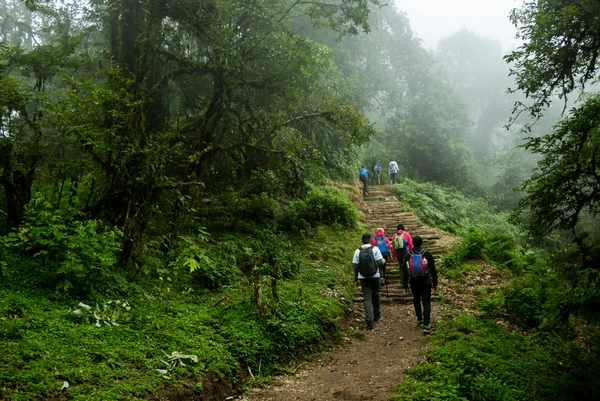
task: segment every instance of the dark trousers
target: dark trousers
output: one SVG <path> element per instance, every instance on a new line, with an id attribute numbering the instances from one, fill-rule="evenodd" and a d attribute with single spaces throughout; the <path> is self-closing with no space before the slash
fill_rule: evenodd
<path id="1" fill-rule="evenodd" d="M 387 261 L 389 257 L 389 253 L 387 252 L 382 252 L 382 257 L 384 258 L 385 262 L 382 266 L 379 266 L 380 276 L 381 274 L 381 279 L 383 279 L 387 280 L 386 273 Z"/>
<path id="2" fill-rule="evenodd" d="M 380 290 L 380 278 L 365 278 L 359 280 L 363 294 L 363 303 L 365 311 L 365 319 L 367 326 L 373 326 L 374 322 L 379 320 L 381 316 L 380 307 L 381 303 Z"/>
<path id="3" fill-rule="evenodd" d="M 427 277 L 415 279 L 413 277 L 410 282 L 410 286 L 413 297 L 414 309 L 418 320 L 423 322 L 424 326 L 429 326 L 430 321 L 431 303 L 431 293 L 432 287 Z"/>
<path id="4" fill-rule="evenodd" d="M 392 184 L 396 184 L 397 182 L 397 173 L 390 173 L 391 181 Z"/>
<path id="5" fill-rule="evenodd" d="M 363 184 L 363 192 L 364 196 L 368 196 L 368 177 L 362 176 L 361 174 L 360 179 L 360 180 Z"/>
<path id="6" fill-rule="evenodd" d="M 395 255 L 398 262 L 399 267 L 400 271 L 400 282 L 402 286 L 404 282 L 405 267 L 403 265 L 405 256 L 407 251 L 406 248 L 396 248 L 395 251 Z"/>

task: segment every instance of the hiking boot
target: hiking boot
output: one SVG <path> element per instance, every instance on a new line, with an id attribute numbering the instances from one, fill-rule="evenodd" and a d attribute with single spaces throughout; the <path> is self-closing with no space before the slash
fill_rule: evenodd
<path id="1" fill-rule="evenodd" d="M 422 328 L 423 326 L 423 322 L 422 320 L 418 320 L 418 324 L 417 324 L 419 328 Z"/>
<path id="2" fill-rule="evenodd" d="M 366 329 L 368 330 L 372 330 L 374 329 L 374 325 L 372 322 L 371 324 L 367 323 L 367 325 Z"/>
<path id="3" fill-rule="evenodd" d="M 374 319 L 375 323 L 376 322 L 381 320 L 381 316 L 376 316 Z"/>
<path id="4" fill-rule="evenodd" d="M 431 334 L 431 330 L 429 326 L 425 326 L 424 324 L 423 329 L 423 334 L 428 335 L 426 334 Z"/>

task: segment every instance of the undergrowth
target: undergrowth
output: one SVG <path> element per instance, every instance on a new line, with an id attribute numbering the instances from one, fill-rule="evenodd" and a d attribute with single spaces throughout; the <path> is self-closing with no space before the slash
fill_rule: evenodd
<path id="1" fill-rule="evenodd" d="M 587 354 L 577 345 L 563 341 L 559 337 L 549 336 L 542 341 L 518 331 L 510 331 L 498 325 L 492 320 L 485 320 L 466 313 L 453 319 L 447 319 L 440 322 L 431 342 L 425 363 L 409 368 L 407 379 L 398 387 L 398 392 L 394 399 L 398 401 L 471 400 L 497 400 L 566 401 L 576 399 L 598 399 L 600 395 L 600 381 L 596 373 L 600 367 L 599 361 L 591 354 Z M 597 351 L 600 344 L 596 338 L 594 345 Z"/>
<path id="2" fill-rule="evenodd" d="M 332 187 L 314 187 L 305 198 L 285 203 L 263 194 L 219 200 L 215 198 L 192 223 L 179 236 L 159 236 L 145 242 L 143 251 L 137 258 L 138 266 L 129 271 L 116 268 L 119 233 L 103 228 L 98 221 L 82 226 L 74 215 L 52 209 L 41 199 L 28 210 L 28 220 L 19 231 L 0 239 L 0 251 L 3 258 L 0 291 L 0 367 L 0 399 L 23 400 L 62 398 L 86 400 L 123 400 L 145 398 L 167 388 L 205 399 L 222 399 L 222 395 L 267 381 L 272 375 L 289 372 L 302 359 L 326 349 L 333 342 L 340 341 L 339 325 L 352 299 L 353 277 L 348 259 L 360 240 L 359 213 L 341 190 Z M 256 283 L 260 283 L 262 303 L 256 299 Z"/>
<path id="3" fill-rule="evenodd" d="M 597 323 L 592 319 L 577 321 L 574 317 L 577 305 L 593 305 L 597 295 L 591 291 L 597 278 L 589 274 L 590 269 L 576 267 L 584 258 L 563 240 L 555 238 L 550 241 L 551 249 L 543 251 L 530 246 L 518 228 L 507 222 L 506 215 L 494 211 L 486 202 L 434 184 L 406 180 L 392 188 L 397 197 L 429 223 L 461 236 L 463 240 L 444 256 L 439 271 L 459 283 L 466 283 L 464 276 L 483 260 L 507 272 L 510 279 L 500 290 L 475 290 L 477 313 L 454 316 L 450 313 L 438 324 L 432 337 L 425 362 L 408 370 L 408 377 L 398 388 L 395 400 L 548 400 L 599 399 L 600 383 L 596 373 L 600 367 L 597 356 L 600 349 Z"/>

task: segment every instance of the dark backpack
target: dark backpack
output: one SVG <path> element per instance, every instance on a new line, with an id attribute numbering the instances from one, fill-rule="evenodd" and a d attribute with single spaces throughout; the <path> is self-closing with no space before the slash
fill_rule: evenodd
<path id="1" fill-rule="evenodd" d="M 358 270 L 360 274 L 364 277 L 370 277 L 374 275 L 378 272 L 377 264 L 373 255 L 373 246 L 370 246 L 366 248 L 359 248 L 359 257 Z"/>
<path id="2" fill-rule="evenodd" d="M 427 250 L 422 250 L 418 253 L 414 253 L 413 251 L 409 251 L 409 271 L 411 276 L 416 278 L 417 277 L 424 277 L 429 275 L 428 263 L 426 258 L 424 254 Z"/>

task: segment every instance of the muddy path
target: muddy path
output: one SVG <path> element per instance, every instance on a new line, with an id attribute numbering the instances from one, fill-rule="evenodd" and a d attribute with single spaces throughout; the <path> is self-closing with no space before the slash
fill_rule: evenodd
<path id="1" fill-rule="evenodd" d="M 254 389 L 235 399 L 249 401 L 285 401 L 289 400 L 316 401 L 328 401 L 337 400 L 360 401 L 364 400 L 385 401 L 395 393 L 395 387 L 404 380 L 405 373 L 409 367 L 421 361 L 426 346 L 422 330 L 418 328 L 410 294 L 401 289 L 397 262 L 390 262 L 388 266 L 388 286 L 382 288 L 382 318 L 372 331 L 366 331 L 360 287 L 356 288 L 350 320 L 343 343 L 319 358 L 300 365 L 293 374 L 276 377 L 270 384 L 261 389 Z M 423 247 L 432 251 L 436 260 L 458 240 L 454 237 L 424 225 L 415 214 L 403 211 L 402 204 L 393 196 L 389 185 L 371 187 L 371 198 L 361 204 L 365 217 L 365 221 L 373 235 L 378 227 L 384 228 L 386 235 L 391 238 L 397 225 L 403 223 L 412 236 L 419 235 L 424 239 Z M 437 322 L 444 316 L 444 306 L 439 304 L 440 295 L 432 297 L 432 327 L 434 331 Z M 440 277 L 439 291 L 443 292 L 444 279 Z"/>

